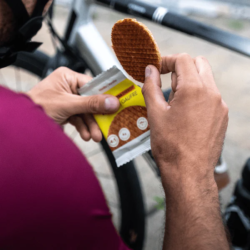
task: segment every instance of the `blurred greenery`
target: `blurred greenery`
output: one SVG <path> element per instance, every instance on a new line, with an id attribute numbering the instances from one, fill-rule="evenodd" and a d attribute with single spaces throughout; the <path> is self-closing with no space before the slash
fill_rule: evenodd
<path id="1" fill-rule="evenodd" d="M 99 16 L 97 12 L 93 12 L 92 15 L 92 19 L 95 20 L 99 19 Z"/>
<path id="2" fill-rule="evenodd" d="M 159 210 L 164 210 L 165 206 L 165 198 L 156 196 L 155 195 L 154 200 L 155 200 L 157 204 L 155 206 L 156 209 Z"/>
<path id="3" fill-rule="evenodd" d="M 238 20 L 229 20 L 227 24 L 229 28 L 233 29 L 231 30 L 236 30 L 238 31 L 243 29 L 244 27 L 244 25 L 242 21 Z"/>

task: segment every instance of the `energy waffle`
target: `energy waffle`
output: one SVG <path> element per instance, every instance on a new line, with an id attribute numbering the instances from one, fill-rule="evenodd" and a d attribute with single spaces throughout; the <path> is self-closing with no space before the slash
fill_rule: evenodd
<path id="1" fill-rule="evenodd" d="M 125 19 L 117 21 L 113 27 L 111 36 L 112 42 L 112 46 L 118 59 L 125 70 L 129 74 L 136 80 L 140 82 L 145 82 L 145 68 L 149 65 L 154 65 L 160 72 L 161 62 L 161 56 L 157 44 L 154 39 L 152 34 L 148 28 L 143 24 L 139 22 L 135 19 Z"/>
<path id="2" fill-rule="evenodd" d="M 115 147 L 111 147 L 112 152 L 113 151 L 118 148 L 122 146 L 128 142 L 131 141 L 139 136 L 149 130 L 149 126 L 148 125 L 143 129 L 139 129 L 138 125 L 137 124 L 139 118 L 143 117 L 147 119 L 147 110 L 145 107 L 139 106 L 131 106 L 126 108 L 116 115 L 110 126 L 108 133 L 108 136 L 112 135 L 116 135 L 119 139 L 119 144 Z M 130 137 L 125 141 L 121 140 L 121 139 L 119 135 L 119 131 L 123 128 L 124 128 L 128 129 L 130 133 Z"/>

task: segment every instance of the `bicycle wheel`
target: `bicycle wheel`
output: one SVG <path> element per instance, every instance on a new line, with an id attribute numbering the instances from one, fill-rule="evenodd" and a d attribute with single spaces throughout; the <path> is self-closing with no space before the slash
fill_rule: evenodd
<path id="1" fill-rule="evenodd" d="M 141 187 L 139 179 L 133 162 L 128 163 L 121 167 L 122 168 L 117 168 L 115 160 L 112 153 L 109 148 L 105 140 L 102 140 L 101 144 L 102 144 L 103 151 L 108 160 L 110 166 L 112 170 L 116 183 L 117 193 L 119 198 L 120 206 L 120 220 L 119 231 L 121 236 L 126 244 L 131 248 L 136 250 L 140 250 L 143 248 L 143 244 L 145 231 L 145 214 L 144 205 Z M 45 69 L 51 58 L 45 54 L 39 51 L 37 51 L 32 54 L 28 53 L 20 53 L 14 65 L 15 66 L 23 69 L 41 78 L 46 74 Z"/>

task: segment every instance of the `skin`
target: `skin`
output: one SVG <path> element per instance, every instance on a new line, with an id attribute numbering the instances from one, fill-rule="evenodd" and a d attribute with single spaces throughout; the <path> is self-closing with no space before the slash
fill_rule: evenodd
<path id="1" fill-rule="evenodd" d="M 0 0 L 0 46 L 9 41 L 12 39 L 15 33 L 16 22 L 15 21 L 11 10 L 8 6 L 4 0 Z"/>
<path id="2" fill-rule="evenodd" d="M 82 138 L 87 141 L 92 139 L 97 142 L 101 141 L 102 135 L 100 130 L 93 117 L 93 113 L 112 113 L 118 111 L 120 104 L 118 99 L 112 96 L 102 95 L 90 97 L 81 97 L 77 95 L 77 89 L 90 80 L 91 78 L 82 74 L 76 73 L 66 68 L 60 68 L 54 72 L 48 77 L 41 82 L 34 88 L 27 93 L 34 102 L 43 107 L 48 116 L 49 116 L 56 122 L 61 125 L 65 124 L 68 122 L 75 126 Z M 0 45 L 10 41 L 15 36 L 16 24 L 11 10 L 4 0 L 0 0 L 0 36 L 1 38 Z M 21 0 L 26 8 L 29 15 L 31 15 L 36 5 L 37 0 Z M 44 14 L 47 12 L 53 0 L 50 0 L 46 5 L 44 9 Z"/>
<path id="3" fill-rule="evenodd" d="M 146 70 L 146 79 L 142 90 L 144 95 L 148 111 L 148 119 L 151 130 L 151 143 L 152 151 L 161 172 L 162 182 L 166 196 L 166 204 L 167 208 L 165 236 L 163 250 L 196 249 L 220 250 L 229 249 L 229 245 L 221 218 L 217 186 L 214 177 L 214 169 L 221 152 L 228 122 L 228 108 L 222 99 L 214 81 L 210 65 L 204 57 L 191 58 L 188 54 L 181 54 L 162 58 L 162 74 L 172 73 L 172 91 L 169 103 L 166 102 L 162 93 L 160 75 L 157 69 L 153 66 L 148 66 Z M 105 110 L 105 99 L 112 96 L 102 96 L 82 97 L 75 95 L 78 88 L 86 83 L 91 78 L 71 71 L 65 68 L 61 68 L 53 73 L 28 93 L 33 100 L 44 108 L 47 114 L 59 124 L 64 124 L 68 120 L 76 126 L 84 140 L 91 138 L 97 141 L 102 138 L 98 127 L 90 114 L 110 112 L 111 109 Z M 113 100 L 117 107 L 111 110 L 115 111 L 119 106 L 119 101 L 115 98 Z"/>
<path id="4" fill-rule="evenodd" d="M 162 93 L 160 75 L 157 69 L 153 66 L 147 66 L 146 71 L 146 78 L 143 90 L 148 112 L 148 118 L 151 131 L 151 145 L 153 154 L 161 171 L 162 182 L 166 196 L 166 203 L 167 211 L 164 243 L 163 250 L 171 250 L 188 249 L 228 250 L 229 246 L 221 217 L 217 187 L 213 175 L 215 166 L 221 152 L 228 121 L 228 108 L 222 99 L 214 80 L 210 66 L 206 59 L 202 57 L 192 58 L 186 54 L 162 57 L 162 74 L 172 73 L 172 91 L 169 103 L 166 102 Z"/>
<path id="5" fill-rule="evenodd" d="M 161 89 L 160 74 L 154 66 L 148 66 L 145 73 L 146 79 L 142 90 L 144 95 L 148 111 L 148 119 L 151 130 L 151 143 L 152 151 L 161 172 L 162 182 L 166 197 L 166 204 L 167 208 L 165 233 L 163 250 L 201 249 L 206 250 L 225 250 L 229 248 L 220 213 L 218 192 L 214 177 L 214 168 L 221 152 L 228 121 L 228 108 L 222 99 L 214 81 L 211 69 L 206 59 L 202 57 L 192 58 L 186 54 L 162 57 L 161 74 L 172 73 L 172 90 L 169 103 L 165 101 Z M 112 96 L 102 95 L 87 97 L 79 97 L 76 90 L 90 80 L 88 76 L 76 73 L 66 68 L 59 68 L 27 93 L 34 102 L 42 106 L 47 114 L 57 123 L 61 125 L 69 122 L 74 125 L 84 140 L 92 139 L 99 142 L 102 137 L 101 133 L 92 115 L 96 113 L 112 113 L 118 110 L 120 105 L 118 99 Z M 13 35 L 6 35 L 16 30 L 11 26 L 5 26 L 14 22 L 6 4 L 0 0 L 0 33 L 2 42 L 6 42 Z M 23 0 L 30 14 L 33 10 L 35 1 L 29 0 Z"/>
<path id="6" fill-rule="evenodd" d="M 34 88 L 27 93 L 34 102 L 43 107 L 48 116 L 49 116 L 56 122 L 61 125 L 65 124 L 68 122 L 75 126 L 82 138 L 87 141 L 92 139 L 97 142 L 101 141 L 102 135 L 100 130 L 93 117 L 93 113 L 112 113 L 118 111 L 120 104 L 118 99 L 112 96 L 102 95 L 90 97 L 81 97 L 77 95 L 77 89 L 90 80 L 91 78 L 82 74 L 76 73 L 66 68 L 60 68 L 54 72 L 48 77 L 41 82 Z M 0 45 L 10 41 L 15 36 L 16 24 L 11 10 L 4 0 L 0 0 L 0 36 L 1 38 Z M 21 0 L 26 8 L 29 15 L 31 15 L 36 5 L 37 0 Z M 47 12 L 53 0 L 50 0 L 46 5 L 44 9 L 44 14 Z"/>
<path id="7" fill-rule="evenodd" d="M 17 30 L 17 26 L 18 26 L 15 21 L 14 17 L 11 10 L 5 0 L 0 0 L 0 38 L 1 36 L 0 46 L 12 40 L 14 37 Z M 31 15 L 36 5 L 37 0 L 22 0 L 23 3 L 29 15 Z M 53 0 L 50 0 L 46 5 L 43 14 L 45 14 L 48 10 Z"/>
<path id="8" fill-rule="evenodd" d="M 119 101 L 116 97 L 108 95 L 98 95 L 86 97 L 79 96 L 77 93 L 77 89 L 87 83 L 92 77 L 74 72 L 67 68 L 62 67 L 56 70 L 27 93 L 35 103 L 42 106 L 47 114 L 49 116 L 57 123 L 61 125 L 70 122 L 76 128 L 83 140 L 87 141 L 92 139 L 97 142 L 101 141 L 102 135 L 98 126 L 93 117 L 93 114 L 99 113 L 114 113 L 119 109 L 120 105 Z"/>

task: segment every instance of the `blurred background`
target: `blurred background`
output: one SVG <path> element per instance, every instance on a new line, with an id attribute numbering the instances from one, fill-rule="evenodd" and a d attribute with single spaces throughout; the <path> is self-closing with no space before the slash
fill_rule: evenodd
<path id="1" fill-rule="evenodd" d="M 222 1 L 214 0 L 155 0 L 153 3 L 154 4 L 166 7 L 170 10 L 178 13 L 185 14 L 190 14 L 205 15 L 209 17 L 223 16 L 242 19 L 250 19 L 250 4 L 249 0 L 220 0 Z M 70 6 L 71 0 L 55 0 L 58 5 Z M 138 0 L 146 2 L 151 3 L 153 2 L 149 0 Z"/>
<path id="2" fill-rule="evenodd" d="M 162 55 L 166 55 L 184 52 L 191 54 L 194 57 L 202 55 L 208 59 L 212 67 L 215 79 L 223 98 L 229 107 L 229 124 L 223 152 L 223 156 L 228 165 L 231 181 L 229 185 L 221 192 L 221 206 L 223 211 L 229 201 L 236 181 L 240 176 L 241 170 L 248 157 L 250 157 L 250 58 L 249 58 L 194 37 L 189 36 L 138 18 L 138 20 L 144 23 L 152 32 L 159 46 Z M 250 38 L 250 0 L 227 0 L 223 1 L 209 0 L 154 0 L 154 4 L 158 4 L 166 7 L 174 11 L 206 23 L 242 36 Z M 164 196 L 159 180 L 152 177 L 152 173 L 141 156 L 136 159 L 138 173 L 140 173 L 140 177 L 147 207 L 157 206 L 157 212 L 148 217 L 146 242 L 145 249 L 160 249 L 162 243 L 164 219 L 164 211 L 161 202 Z M 87 155 L 96 172 L 109 173 L 109 169 L 105 164 L 105 159 L 100 153 L 99 145 L 93 142 L 84 143 L 71 126 L 66 125 L 66 133 L 73 138 L 85 155 Z M 95 7 L 92 14 L 94 22 L 98 30 L 111 49 L 111 40 L 110 35 L 113 24 L 118 20 L 129 16 L 100 7 Z M 4 84 L 9 87 L 18 79 L 21 87 L 17 86 L 21 91 L 25 91 L 31 87 L 31 83 L 38 82 L 38 79 L 25 72 L 14 71 L 10 67 L 0 70 L 0 81 Z M 71 0 L 56 0 L 56 5 L 54 19 L 54 25 L 59 34 L 63 34 L 64 29 L 67 21 L 67 17 Z M 47 26 L 45 24 L 43 28 L 33 40 L 44 42 L 41 50 L 51 55 L 55 54 L 55 49 L 51 40 Z M 109 180 L 105 179 L 100 181 L 107 194 L 114 185 Z M 170 75 L 162 76 L 163 88 L 170 88 Z M 115 213 L 115 209 L 111 212 Z M 150 2 L 150 0 L 144 0 Z"/>

